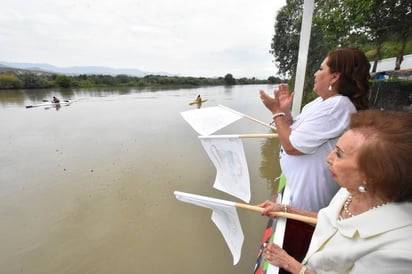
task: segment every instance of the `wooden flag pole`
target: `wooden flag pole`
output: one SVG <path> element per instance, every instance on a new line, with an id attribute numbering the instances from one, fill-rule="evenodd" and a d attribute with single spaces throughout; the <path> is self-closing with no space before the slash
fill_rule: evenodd
<path id="1" fill-rule="evenodd" d="M 241 138 L 278 138 L 278 134 L 276 133 L 272 134 L 242 134 L 238 136 Z"/>
<path id="2" fill-rule="evenodd" d="M 217 105 L 220 107 L 227 110 L 232 112 L 238 115 L 253 121 L 265 126 L 272 129 L 276 131 L 276 127 L 275 127 L 269 123 L 264 122 L 252 117 L 241 113 L 232 109 L 222 105 Z"/>
<path id="3" fill-rule="evenodd" d="M 271 133 L 261 134 L 257 133 L 259 134 L 242 134 L 220 135 L 212 135 L 202 136 L 204 135 L 198 136 L 201 139 L 216 138 L 214 139 L 223 138 L 278 138 L 278 134 L 276 133 Z"/>
<path id="4" fill-rule="evenodd" d="M 317 218 L 310 217 L 302 215 L 289 213 L 285 212 L 270 212 L 270 215 L 274 217 L 283 217 L 312 224 L 316 224 L 317 222 Z M 264 209 L 261 207 L 246 204 L 240 203 L 235 203 L 235 207 L 249 210 L 259 212 L 261 213 Z"/>

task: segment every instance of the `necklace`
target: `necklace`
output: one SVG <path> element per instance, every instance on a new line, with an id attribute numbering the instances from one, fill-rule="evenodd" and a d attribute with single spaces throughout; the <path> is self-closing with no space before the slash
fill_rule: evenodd
<path id="1" fill-rule="evenodd" d="M 344 211 L 347 215 L 349 218 L 355 216 L 349 209 L 349 206 L 352 200 L 352 196 L 350 193 L 349 195 L 345 202 L 343 207 Z M 384 202 L 384 203 L 377 205 L 374 206 L 368 209 L 368 211 L 373 209 L 378 208 L 387 204 L 387 202 Z"/>
<path id="2" fill-rule="evenodd" d="M 351 211 L 350 211 L 348 207 L 352 200 L 352 196 L 350 193 L 349 195 L 345 202 L 343 207 L 344 211 L 349 217 L 353 217 L 353 215 Z"/>

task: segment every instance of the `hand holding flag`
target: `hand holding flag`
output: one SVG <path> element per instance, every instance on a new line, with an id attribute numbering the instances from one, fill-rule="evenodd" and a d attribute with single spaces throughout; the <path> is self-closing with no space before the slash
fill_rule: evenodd
<path id="1" fill-rule="evenodd" d="M 261 213 L 264 209 L 260 207 L 214 198 L 176 191 L 174 193 L 177 199 L 183 202 L 190 203 L 207 208 L 212 209 L 212 220 L 221 232 L 232 254 L 234 265 L 237 264 L 240 258 L 242 245 L 243 245 L 244 237 L 243 233 L 237 213 L 236 208 L 243 208 Z M 280 216 L 310 223 L 316 223 L 316 219 L 300 215 L 282 212 L 271 212 L 271 216 L 274 217 Z"/>

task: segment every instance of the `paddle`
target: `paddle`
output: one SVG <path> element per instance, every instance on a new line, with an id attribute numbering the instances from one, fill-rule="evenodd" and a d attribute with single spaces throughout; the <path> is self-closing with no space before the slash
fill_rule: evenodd
<path id="1" fill-rule="evenodd" d="M 55 103 L 55 102 L 44 99 L 42 99 L 42 102 L 48 102 Z M 62 102 L 70 102 L 70 100 L 65 100 Z"/>
<path id="2" fill-rule="evenodd" d="M 205 100 L 198 101 L 194 101 L 189 103 L 189 105 L 200 104 L 201 104 L 207 101 L 207 99 L 203 99 Z"/>

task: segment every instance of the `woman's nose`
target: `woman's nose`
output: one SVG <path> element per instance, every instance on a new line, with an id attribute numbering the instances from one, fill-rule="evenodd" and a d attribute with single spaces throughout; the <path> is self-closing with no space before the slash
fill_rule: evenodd
<path id="1" fill-rule="evenodd" d="M 333 154 L 333 150 L 326 158 L 326 162 L 330 165 L 332 165 L 333 159 L 332 160 Z"/>

